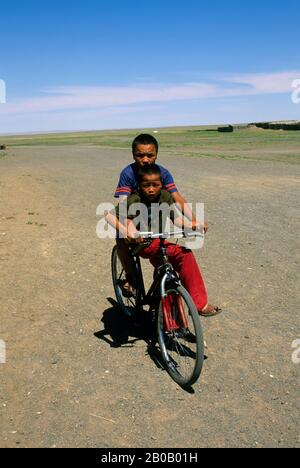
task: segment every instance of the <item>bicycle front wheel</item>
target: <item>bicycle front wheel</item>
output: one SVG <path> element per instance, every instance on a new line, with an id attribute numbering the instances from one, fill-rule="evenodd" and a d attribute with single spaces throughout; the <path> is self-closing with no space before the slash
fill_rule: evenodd
<path id="1" fill-rule="evenodd" d="M 202 370 L 204 359 L 204 349 L 202 329 L 198 312 L 192 299 L 189 294 L 181 285 L 168 290 L 165 298 L 161 301 L 158 314 L 158 337 L 162 358 L 166 369 L 174 381 L 183 387 L 191 387 L 199 378 Z"/>

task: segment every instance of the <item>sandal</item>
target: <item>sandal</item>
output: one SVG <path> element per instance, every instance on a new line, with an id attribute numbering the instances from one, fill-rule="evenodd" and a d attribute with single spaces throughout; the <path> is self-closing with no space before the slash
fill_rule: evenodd
<path id="1" fill-rule="evenodd" d="M 206 308 L 199 312 L 199 315 L 205 317 L 213 317 L 218 315 L 222 313 L 223 312 L 222 309 L 216 306 L 208 305 Z"/>
<path id="2" fill-rule="evenodd" d="M 136 292 L 135 288 L 131 286 L 128 282 L 127 282 L 123 284 L 122 289 L 122 295 L 126 298 L 134 298 L 136 296 Z"/>

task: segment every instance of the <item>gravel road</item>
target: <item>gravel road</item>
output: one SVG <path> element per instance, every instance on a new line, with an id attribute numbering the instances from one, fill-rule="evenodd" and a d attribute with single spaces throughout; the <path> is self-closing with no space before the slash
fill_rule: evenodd
<path id="1" fill-rule="evenodd" d="M 130 151 L 85 146 L 13 148 L 0 161 L 0 250 L 1 272 L 0 295 L 0 339 L 6 343 L 7 363 L 0 365 L 0 447 L 185 447 L 300 447 L 299 408 L 299 386 L 300 366 L 292 362 L 292 343 L 300 337 L 299 296 L 299 166 L 280 162 L 232 160 L 161 153 L 159 162 L 170 169 L 182 194 L 191 202 L 205 202 L 210 229 L 204 248 L 197 254 L 207 285 L 211 301 L 224 307 L 224 315 L 202 321 L 208 348 L 202 377 L 191 394 L 180 389 L 161 368 L 154 355 L 148 355 L 144 330 L 131 329 L 114 307 L 110 268 L 110 252 L 114 242 L 108 240 L 100 241 L 96 235 L 96 208 L 100 202 L 111 202 L 120 170 L 131 161 Z"/>

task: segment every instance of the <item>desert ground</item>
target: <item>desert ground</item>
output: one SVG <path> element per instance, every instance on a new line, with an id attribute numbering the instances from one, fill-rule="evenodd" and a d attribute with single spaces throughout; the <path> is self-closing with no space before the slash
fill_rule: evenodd
<path id="1" fill-rule="evenodd" d="M 6 363 L 0 365 L 0 447 L 116 447 L 170 448 L 221 447 L 300 447 L 299 400 L 300 366 L 292 362 L 292 343 L 300 337 L 299 294 L 299 186 L 300 136 L 298 132 L 253 132 L 243 138 L 207 132 L 199 144 L 195 139 L 190 145 L 181 143 L 176 135 L 157 135 L 163 143 L 158 161 L 173 173 L 180 192 L 191 202 L 204 202 L 210 229 L 203 249 L 195 252 L 204 276 L 211 301 L 223 307 L 223 315 L 202 321 L 207 348 L 203 373 L 193 392 L 187 392 L 178 387 L 161 367 L 156 356 L 147 352 L 147 330 L 132 327 L 116 308 L 110 270 L 110 255 L 114 242 L 96 237 L 96 207 L 103 202 L 111 202 L 121 169 L 131 163 L 130 134 L 112 144 L 107 138 L 90 145 L 88 134 L 79 143 L 71 138 L 67 145 L 61 136 L 56 141 L 14 139 L 0 158 L 0 339 L 6 343 Z M 146 264 L 147 275 L 152 274 Z"/>

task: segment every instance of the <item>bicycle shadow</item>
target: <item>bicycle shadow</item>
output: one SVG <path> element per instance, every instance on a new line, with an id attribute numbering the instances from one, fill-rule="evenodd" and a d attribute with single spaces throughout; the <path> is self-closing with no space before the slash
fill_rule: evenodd
<path id="1" fill-rule="evenodd" d="M 103 340 L 113 348 L 117 348 L 121 347 L 126 348 L 130 348 L 134 347 L 135 343 L 139 341 L 145 341 L 149 347 L 150 346 L 155 332 L 154 326 L 151 315 L 142 310 L 139 315 L 139 319 L 137 323 L 128 317 L 124 316 L 117 303 L 114 299 L 108 298 L 108 302 L 113 306 L 104 311 L 103 316 L 101 321 L 104 325 L 104 330 L 98 332 L 94 334 L 96 338 Z"/>
<path id="2" fill-rule="evenodd" d="M 127 317 L 121 311 L 117 302 L 113 298 L 108 298 L 108 302 L 113 306 L 104 311 L 101 322 L 105 325 L 103 330 L 95 333 L 94 335 L 97 339 L 102 340 L 112 348 L 133 348 L 136 343 L 143 340 L 147 345 L 147 353 L 158 369 L 166 373 L 166 371 L 162 361 L 161 354 L 156 344 L 156 326 L 150 313 L 142 310 L 139 315 L 139 319 L 138 323 Z M 193 387 L 181 388 L 188 393 L 195 394 Z"/>

